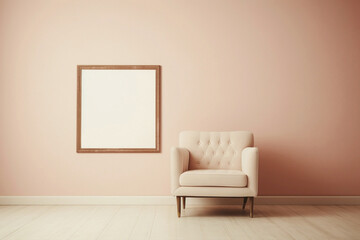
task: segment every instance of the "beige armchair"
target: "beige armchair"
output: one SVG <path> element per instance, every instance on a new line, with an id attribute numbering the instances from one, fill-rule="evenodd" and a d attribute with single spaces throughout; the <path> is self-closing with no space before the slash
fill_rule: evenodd
<path id="1" fill-rule="evenodd" d="M 250 217 L 253 217 L 253 213 L 254 197 L 256 197 L 258 192 L 258 166 L 259 162 L 258 149 L 253 146 L 253 133 L 244 131 L 224 132 L 204 132 L 186 131 L 180 133 L 179 146 L 171 148 L 171 190 L 173 195 L 176 196 L 178 217 L 181 217 L 181 197 L 183 201 L 183 208 L 185 208 L 185 201 L 187 197 L 217 197 L 244 198 L 243 205 L 244 210 L 248 198 L 250 201 Z"/>

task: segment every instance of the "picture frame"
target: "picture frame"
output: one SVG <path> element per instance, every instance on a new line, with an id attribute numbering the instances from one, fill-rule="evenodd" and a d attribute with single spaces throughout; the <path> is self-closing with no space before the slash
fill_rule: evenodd
<path id="1" fill-rule="evenodd" d="M 78 153 L 156 153 L 160 152 L 160 119 L 161 95 L 160 91 L 161 71 L 160 65 L 77 65 L 77 135 L 76 148 Z"/>

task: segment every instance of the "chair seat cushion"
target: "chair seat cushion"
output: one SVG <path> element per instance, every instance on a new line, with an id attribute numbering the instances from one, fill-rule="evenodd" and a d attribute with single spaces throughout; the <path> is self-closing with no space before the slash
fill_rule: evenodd
<path id="1" fill-rule="evenodd" d="M 179 181 L 181 186 L 194 187 L 206 187 L 204 186 L 211 187 L 247 187 L 247 176 L 242 171 L 238 170 L 234 170 L 212 169 L 202 169 L 200 170 L 190 170 L 185 172 L 180 175 Z"/>

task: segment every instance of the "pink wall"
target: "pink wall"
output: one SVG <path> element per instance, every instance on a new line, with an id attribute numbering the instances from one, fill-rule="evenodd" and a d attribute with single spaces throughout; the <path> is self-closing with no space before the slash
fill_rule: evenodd
<path id="1" fill-rule="evenodd" d="M 117 0 L 95 1 L 52 1 L 0 0 L 0 195 L 169 195 L 169 148 L 177 144 L 178 133 L 182 130 L 249 130 L 254 132 L 256 145 L 260 148 L 260 195 L 360 195 L 360 1 L 289 1 L 285 0 L 263 1 L 209 0 L 179 1 L 156 0 L 122 1 Z M 162 66 L 162 152 L 158 154 L 77 154 L 75 150 L 76 116 L 76 64 L 157 64 Z"/>

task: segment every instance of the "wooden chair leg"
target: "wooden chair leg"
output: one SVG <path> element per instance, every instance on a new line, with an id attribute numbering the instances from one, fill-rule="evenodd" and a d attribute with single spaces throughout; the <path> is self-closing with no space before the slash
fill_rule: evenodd
<path id="1" fill-rule="evenodd" d="M 248 197 L 244 197 L 243 200 L 242 210 L 244 210 L 248 199 Z"/>
<path id="2" fill-rule="evenodd" d="M 253 213 L 254 201 L 254 197 L 250 197 L 250 217 L 253 218 Z"/>
<path id="3" fill-rule="evenodd" d="M 185 209 L 186 203 L 186 197 L 182 197 L 183 207 L 183 209 Z"/>
<path id="4" fill-rule="evenodd" d="M 181 205 L 180 207 L 181 203 L 180 199 L 181 197 L 180 196 L 176 196 L 177 208 L 177 214 L 179 219 L 181 215 Z"/>

